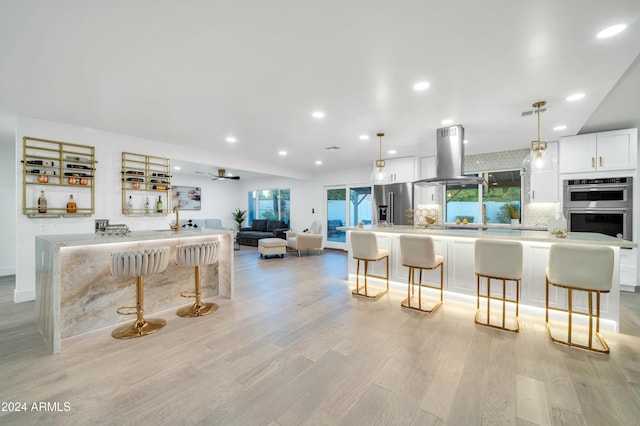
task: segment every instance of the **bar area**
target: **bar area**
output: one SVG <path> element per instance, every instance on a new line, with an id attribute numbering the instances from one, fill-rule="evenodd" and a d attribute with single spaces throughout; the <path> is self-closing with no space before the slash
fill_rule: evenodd
<path id="1" fill-rule="evenodd" d="M 192 267 L 176 265 L 176 246 L 216 241 L 220 244 L 217 263 L 201 266 L 202 298 L 218 296 L 233 298 L 233 234 L 229 231 L 174 232 L 176 231 L 132 231 L 124 236 L 89 234 L 73 234 L 40 236 L 36 238 L 36 310 L 38 317 L 38 327 L 52 353 L 60 353 L 64 339 L 123 322 L 124 318 L 115 311 L 122 306 L 132 306 L 136 300 L 135 279 L 114 276 L 110 274 L 111 253 L 165 247 L 169 247 L 169 261 L 165 272 L 145 276 L 145 313 L 152 314 L 188 304 L 189 300 L 180 296 L 181 292 L 193 286 L 194 272 Z M 172 311 L 163 316 L 175 315 Z"/>

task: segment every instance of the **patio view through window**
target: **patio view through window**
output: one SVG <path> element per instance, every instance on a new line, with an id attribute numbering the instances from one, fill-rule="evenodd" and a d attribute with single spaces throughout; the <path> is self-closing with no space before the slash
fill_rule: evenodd
<path id="1" fill-rule="evenodd" d="M 487 181 L 487 185 L 446 185 L 446 222 L 462 221 L 466 218 L 469 223 L 509 223 L 514 210 L 521 214 L 521 178 L 519 170 L 508 170 L 510 171 L 488 172 L 482 175 Z"/>
<path id="2" fill-rule="evenodd" d="M 268 219 L 285 221 L 286 223 L 290 223 L 289 217 L 290 213 L 290 189 L 271 189 L 269 190 L 262 190 L 250 191 L 248 194 L 248 218 L 247 220 L 249 227 L 254 219 Z"/>

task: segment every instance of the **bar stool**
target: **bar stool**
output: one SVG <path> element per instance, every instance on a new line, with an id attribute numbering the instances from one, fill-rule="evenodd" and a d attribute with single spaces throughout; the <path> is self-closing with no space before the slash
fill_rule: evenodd
<path id="1" fill-rule="evenodd" d="M 549 338 L 554 342 L 595 352 L 610 353 L 609 347 L 599 333 L 600 319 L 600 294 L 610 292 L 612 285 L 614 262 L 614 251 L 609 247 L 588 246 L 567 244 L 554 244 L 550 246 L 549 263 L 546 269 L 546 324 Z M 549 323 L 549 310 L 564 312 L 568 313 L 567 340 L 561 340 L 553 337 Z M 572 314 L 587 316 L 589 321 L 588 330 L 588 345 L 575 343 L 572 339 Z M 566 289 L 567 293 L 567 309 L 549 306 L 549 285 Z M 574 312 L 573 307 L 573 291 L 582 291 L 587 293 L 588 299 L 588 312 Z M 603 349 L 593 347 L 593 316 L 597 321 L 595 334 Z M 594 292 L 596 296 L 596 311 L 594 315 L 593 310 L 593 296 Z"/>
<path id="2" fill-rule="evenodd" d="M 523 267 L 523 247 L 521 243 L 513 241 L 502 241 L 483 239 L 479 239 L 475 241 L 474 265 L 477 282 L 477 309 L 475 317 L 475 323 L 494 328 L 515 332 L 519 332 L 519 290 Z M 492 325 L 490 310 L 492 300 L 502 301 L 502 318 L 501 325 Z M 515 303 L 515 327 L 511 328 L 505 326 L 506 302 Z M 497 279 L 502 280 L 502 292 L 501 297 L 491 296 L 491 279 Z M 515 281 L 515 299 L 508 299 L 506 293 L 506 281 Z M 481 298 L 486 300 L 486 322 L 479 320 Z M 481 278 L 487 278 L 487 295 L 481 294 Z"/>
<path id="3" fill-rule="evenodd" d="M 356 283 L 356 288 L 352 292 L 353 295 L 376 300 L 389 291 L 389 251 L 385 249 L 378 249 L 377 239 L 374 233 L 370 232 L 362 232 L 356 231 L 351 233 L 351 245 L 353 258 L 357 260 Z M 374 295 L 369 295 L 367 284 L 367 277 L 382 278 L 386 279 L 386 289 Z M 368 263 L 382 260 L 386 259 L 386 276 L 370 275 L 368 272 Z M 364 293 L 360 293 L 359 280 L 360 261 L 364 261 Z"/>
<path id="4" fill-rule="evenodd" d="M 200 278 L 201 276 L 201 265 L 215 264 L 218 260 L 219 242 L 210 242 L 186 245 L 181 245 L 176 247 L 176 263 L 179 265 L 195 267 L 195 290 L 185 291 L 180 293 L 182 297 L 195 297 L 195 302 L 193 305 L 181 308 L 175 313 L 182 317 L 194 317 L 203 316 L 214 312 L 218 309 L 218 305 L 214 303 L 203 303 L 200 298 L 201 294 Z"/>
<path id="5" fill-rule="evenodd" d="M 117 252 L 112 253 L 111 265 L 110 270 L 112 275 L 120 277 L 136 277 L 136 307 L 121 307 L 117 309 L 117 313 L 121 315 L 131 315 L 136 314 L 138 319 L 132 324 L 124 325 L 119 327 L 112 332 L 113 337 L 122 339 L 139 337 L 153 333 L 165 326 L 167 322 L 163 319 L 146 319 L 143 317 L 144 309 L 144 276 L 163 272 L 166 268 L 168 264 L 169 254 L 169 247 L 162 247 L 158 248 L 146 249 L 137 251 Z"/>
<path id="6" fill-rule="evenodd" d="M 429 313 L 433 312 L 441 306 L 443 299 L 443 256 L 435 254 L 434 242 L 430 236 L 420 236 L 400 235 L 400 244 L 402 264 L 409 268 L 408 288 L 407 299 L 401 302 L 401 306 L 407 308 Z M 438 289 L 440 290 L 440 300 L 433 306 L 429 309 L 422 309 L 422 286 Z M 440 281 L 439 286 L 436 286 L 422 283 L 422 274 L 423 270 L 432 270 L 440 267 Z M 411 294 L 414 293 L 415 281 L 415 269 L 419 269 L 419 282 L 418 307 L 411 306 Z"/>

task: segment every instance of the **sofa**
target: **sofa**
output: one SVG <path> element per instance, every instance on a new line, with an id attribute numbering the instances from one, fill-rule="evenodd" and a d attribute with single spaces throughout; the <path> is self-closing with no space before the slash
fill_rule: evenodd
<path id="1" fill-rule="evenodd" d="M 265 238 L 277 238 L 286 239 L 286 233 L 289 229 L 287 224 L 283 221 L 257 219 L 252 222 L 251 227 L 242 227 L 236 236 L 238 244 L 258 247 L 258 240 Z"/>

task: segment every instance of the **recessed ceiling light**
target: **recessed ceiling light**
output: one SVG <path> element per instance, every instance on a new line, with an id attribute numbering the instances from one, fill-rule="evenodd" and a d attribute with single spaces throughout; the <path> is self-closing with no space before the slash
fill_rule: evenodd
<path id="1" fill-rule="evenodd" d="M 453 123 L 453 120 L 451 119 L 445 119 L 441 121 L 441 124 L 444 125 L 449 125 Z"/>
<path id="2" fill-rule="evenodd" d="M 568 127 L 565 125 L 559 125 L 557 126 L 556 126 L 552 129 L 555 131 L 565 130 Z"/>
<path id="3" fill-rule="evenodd" d="M 463 140 L 463 143 L 466 144 L 468 143 L 468 140 L 464 139 L 466 140 Z"/>
<path id="4" fill-rule="evenodd" d="M 179 166 L 174 166 L 173 169 L 176 170 L 181 170 L 181 167 Z"/>
<path id="5" fill-rule="evenodd" d="M 597 34 L 597 38 L 601 39 L 610 37 L 618 34 L 626 29 L 626 25 L 624 24 L 618 24 L 609 27 L 601 31 Z"/>
<path id="6" fill-rule="evenodd" d="M 427 82 L 419 82 L 415 84 L 414 83 L 413 89 L 416 91 L 423 91 L 430 87 L 430 84 Z"/>
<path id="7" fill-rule="evenodd" d="M 285 156 L 287 155 L 287 151 L 286 150 L 282 150 L 278 152 L 280 156 Z"/>
<path id="8" fill-rule="evenodd" d="M 363 134 L 359 136 L 359 139 L 364 140 L 368 140 L 369 138 L 369 136 L 365 134 Z"/>
<path id="9" fill-rule="evenodd" d="M 579 100 L 585 97 L 585 94 L 583 93 L 577 93 L 572 95 L 571 95 L 566 98 L 567 101 L 574 101 Z"/>
<path id="10" fill-rule="evenodd" d="M 323 118 L 325 115 L 325 113 L 321 111 L 316 111 L 312 113 L 312 117 L 317 118 Z"/>
<path id="11" fill-rule="evenodd" d="M 391 154 L 392 155 L 397 153 L 397 151 L 392 149 L 390 150 L 388 150 L 388 154 Z"/>
<path id="12" fill-rule="evenodd" d="M 225 140 L 230 143 L 235 143 L 237 141 L 235 137 L 229 136 L 231 137 L 227 137 Z"/>
<path id="13" fill-rule="evenodd" d="M 322 163 L 322 161 L 320 160 L 318 160 L 316 161 L 315 162 L 316 165 L 321 165 Z"/>

